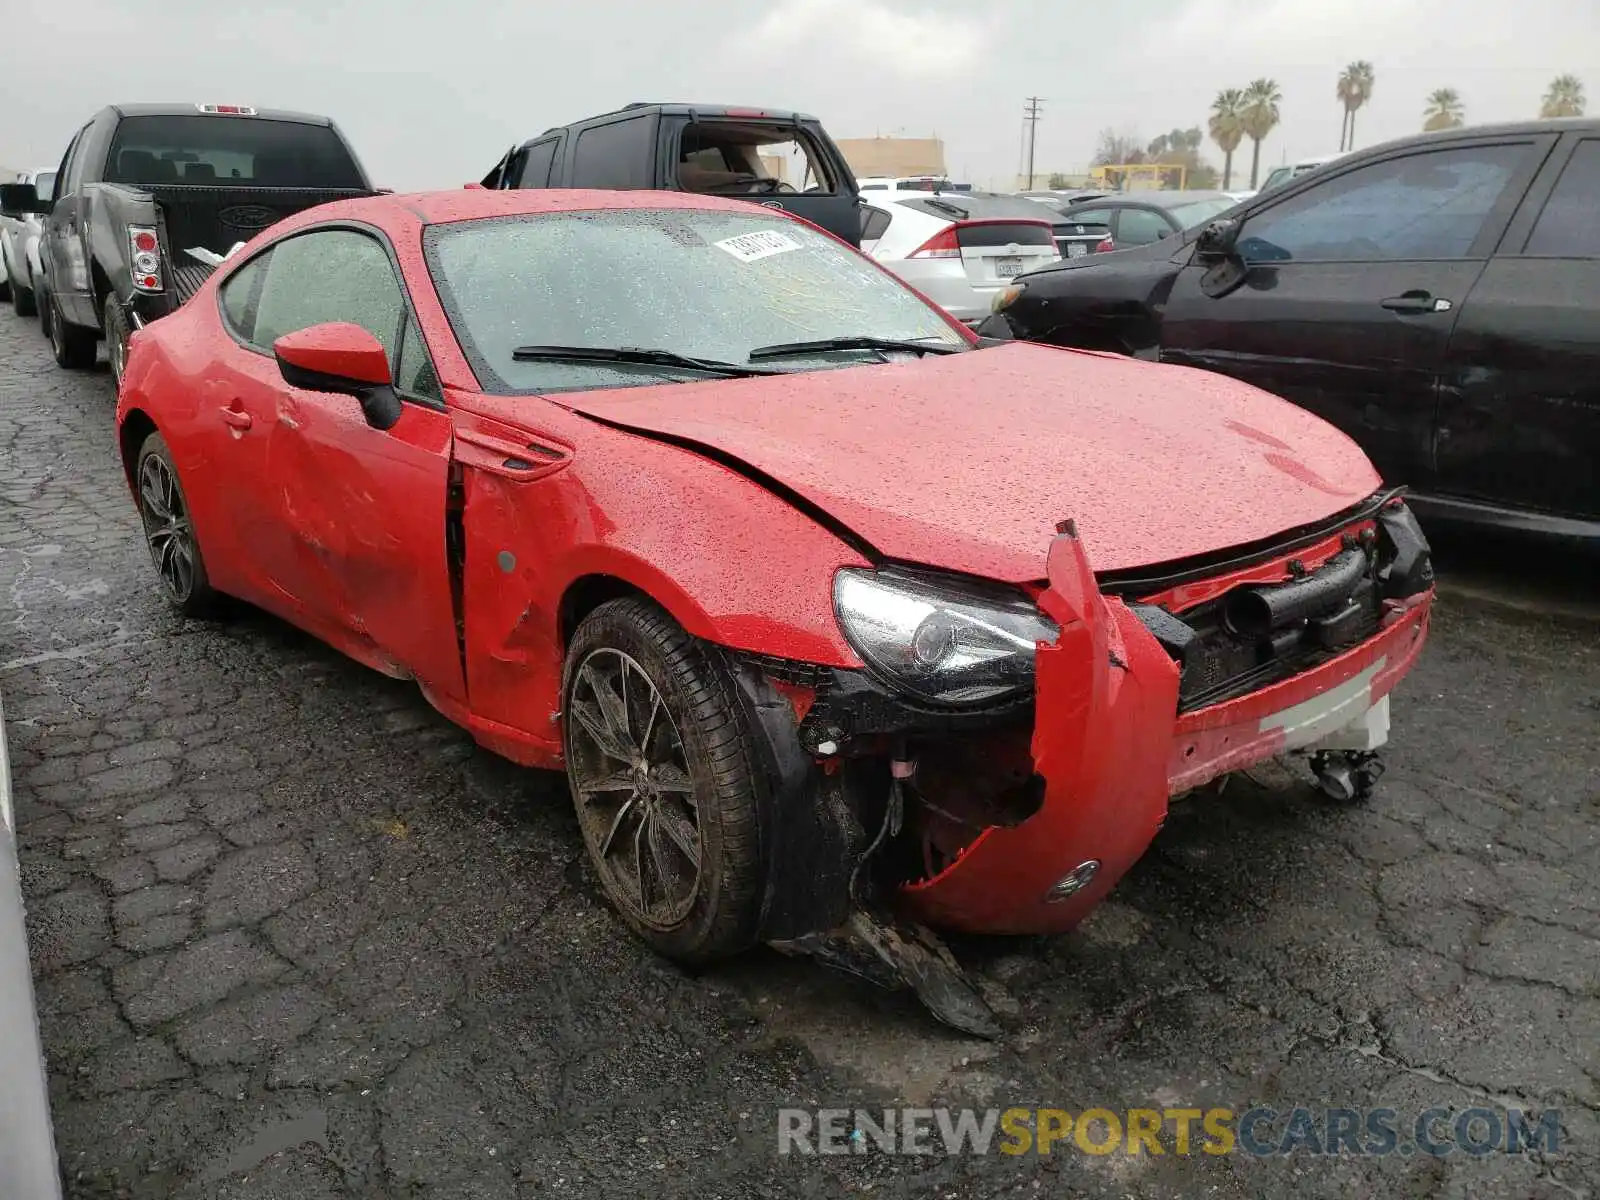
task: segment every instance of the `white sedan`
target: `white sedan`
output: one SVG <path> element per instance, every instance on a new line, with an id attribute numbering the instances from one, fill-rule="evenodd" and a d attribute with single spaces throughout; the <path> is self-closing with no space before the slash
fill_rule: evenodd
<path id="1" fill-rule="evenodd" d="M 993 299 L 1017 276 L 1060 260 L 1053 222 L 1037 202 L 1019 197 L 960 192 L 922 193 L 898 192 L 881 199 L 875 197 L 862 211 L 862 250 L 957 319 L 973 325 L 989 316 Z"/>

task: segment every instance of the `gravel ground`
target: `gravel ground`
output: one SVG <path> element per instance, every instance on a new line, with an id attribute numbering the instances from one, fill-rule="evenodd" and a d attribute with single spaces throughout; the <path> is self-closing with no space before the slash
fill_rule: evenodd
<path id="1" fill-rule="evenodd" d="M 1000 1044 L 966 1041 L 935 1025 L 911 1002 L 765 951 L 695 977 L 653 957 L 623 933 L 590 875 L 560 778 L 520 770 L 476 748 L 407 686 L 376 676 L 275 620 L 250 614 L 222 626 L 181 621 L 161 603 L 115 457 L 109 377 L 57 371 L 35 325 L 0 316 L 0 660 L 15 765 L 23 876 L 61 1162 L 71 1197 L 514 1199 L 549 1196 L 1121 1195 L 1574 1197 L 1600 1192 L 1600 661 L 1588 566 L 1530 572 L 1516 546 L 1492 559 L 1468 543 L 1446 558 L 1433 644 L 1395 699 L 1390 771 L 1371 807 L 1339 809 L 1276 765 L 1176 811 L 1153 849 L 1089 923 L 1067 938 L 963 943 L 958 953 L 1016 1002 Z M 785 1106 L 1249 1107 L 1338 1106 L 1561 1108 L 1564 1138 L 1558 1154 L 1426 1157 L 1133 1155 L 779 1157 L 776 1110 Z"/>

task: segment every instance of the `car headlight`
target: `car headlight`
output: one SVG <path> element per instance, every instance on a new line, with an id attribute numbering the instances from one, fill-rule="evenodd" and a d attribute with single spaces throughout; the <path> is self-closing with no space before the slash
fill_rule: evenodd
<path id="1" fill-rule="evenodd" d="M 1013 304 L 1026 291 L 1026 283 L 1014 283 L 994 295 L 991 301 L 991 313 L 1000 313 Z"/>
<path id="2" fill-rule="evenodd" d="M 901 572 L 842 569 L 834 579 L 835 612 L 847 639 L 866 664 L 893 686 L 917 698 L 942 705 L 965 706 L 1019 697 L 1033 689 L 1036 644 L 1054 641 L 1060 631 L 1021 590 L 986 587 L 954 579 L 937 581 Z"/>

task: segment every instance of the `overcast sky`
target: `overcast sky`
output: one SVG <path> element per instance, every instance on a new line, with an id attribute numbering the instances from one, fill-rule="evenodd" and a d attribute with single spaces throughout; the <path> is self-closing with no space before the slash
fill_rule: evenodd
<path id="1" fill-rule="evenodd" d="M 1469 123 L 1533 117 L 1550 78 L 1567 71 L 1585 80 L 1593 114 L 1600 113 L 1600 2 L 1585 0 L 1149 0 L 1079 5 L 1033 0 L 818 0 L 541 3 L 533 0 L 265 0 L 233 5 L 207 0 L 7 0 L 0 26 L 0 163 L 19 169 L 58 161 L 72 132 L 106 102 L 177 100 L 294 108 L 331 114 L 349 135 L 380 187 L 454 187 L 481 176 L 513 140 L 634 100 L 683 100 L 798 108 L 819 115 L 836 137 L 897 133 L 944 138 L 950 172 L 983 185 L 1007 181 L 1019 164 L 1024 97 L 1046 98 L 1037 157 L 1039 170 L 1084 170 L 1104 126 L 1137 133 L 1144 141 L 1175 126 L 1201 125 L 1215 92 L 1264 75 L 1277 79 L 1284 94 L 1282 126 L 1263 144 L 1263 163 L 1337 150 L 1341 115 L 1333 94 L 1337 71 L 1351 59 L 1366 58 L 1376 67 L 1376 94 L 1357 120 L 1361 145 L 1415 132 L 1429 91 L 1449 85 L 1462 93 Z"/>

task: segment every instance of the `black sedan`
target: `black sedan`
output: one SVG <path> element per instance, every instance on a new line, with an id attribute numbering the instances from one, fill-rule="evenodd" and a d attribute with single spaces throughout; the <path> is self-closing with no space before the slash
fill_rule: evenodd
<path id="1" fill-rule="evenodd" d="M 1324 417 L 1356 439 L 1389 482 L 1412 485 L 1419 512 L 1600 542 L 1600 208 L 1600 120 L 1582 118 L 1448 131 L 1414 137 L 1361 151 L 1255 198 L 1201 228 L 1121 253 L 1078 258 L 1023 276 L 1000 296 L 980 333 L 1125 354 L 1221 372 L 1260 386 Z"/>
<path id="2" fill-rule="evenodd" d="M 1060 249 L 1065 259 L 1147 245 L 1190 230 L 1235 207 L 1237 202 L 1221 192 L 1211 191 L 1149 191 L 1085 197 L 1063 207 L 1062 218 L 1072 230 Z"/>

